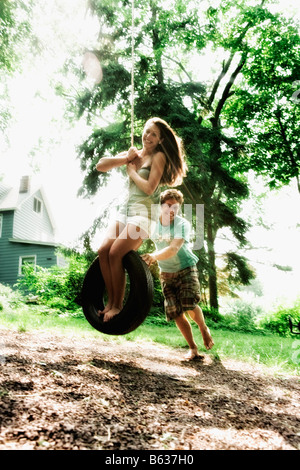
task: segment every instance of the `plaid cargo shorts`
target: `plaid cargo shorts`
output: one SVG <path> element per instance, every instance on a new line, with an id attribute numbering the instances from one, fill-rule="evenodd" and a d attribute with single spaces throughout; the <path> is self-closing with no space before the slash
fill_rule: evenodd
<path id="1" fill-rule="evenodd" d="M 168 321 L 175 319 L 186 311 L 195 309 L 200 300 L 200 285 L 198 275 L 198 271 L 196 266 L 191 266 L 175 273 L 161 273 L 161 282 L 164 298 L 164 302 L 166 317 Z"/>

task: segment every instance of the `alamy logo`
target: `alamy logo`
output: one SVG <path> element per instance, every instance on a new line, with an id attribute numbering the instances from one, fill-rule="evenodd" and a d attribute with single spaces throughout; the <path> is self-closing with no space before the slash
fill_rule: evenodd
<path id="1" fill-rule="evenodd" d="M 125 212 L 127 214 L 128 230 L 119 236 L 119 238 L 127 238 L 128 235 L 132 239 L 137 239 L 141 236 L 140 229 L 145 229 L 150 236 L 150 239 L 153 232 L 153 228 L 159 220 L 160 208 L 162 207 L 158 204 L 152 204 L 150 209 L 146 206 L 142 204 L 136 204 L 134 208 L 134 213 L 131 208 L 128 214 L 126 209 Z M 184 217 L 191 226 L 191 236 L 190 240 L 193 250 L 198 250 L 202 248 L 204 244 L 204 204 L 183 204 L 181 208 Z M 171 226 L 170 229 L 170 236 L 165 229 L 164 236 L 167 239 L 171 239 Z M 114 235 L 117 239 L 117 234 Z"/>
<path id="2" fill-rule="evenodd" d="M 204 242 L 204 204 L 196 204 L 195 207 L 191 204 L 184 204 L 183 208 L 185 220 L 186 218 L 190 224 L 192 228 L 192 233 L 191 242 L 193 245 L 191 249 L 196 250 L 203 248 Z"/>

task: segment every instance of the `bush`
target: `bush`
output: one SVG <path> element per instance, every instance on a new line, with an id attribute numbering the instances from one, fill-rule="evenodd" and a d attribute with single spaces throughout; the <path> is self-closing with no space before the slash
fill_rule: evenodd
<path id="1" fill-rule="evenodd" d="M 22 305 L 24 299 L 20 293 L 15 291 L 10 287 L 0 284 L 0 304 L 2 308 L 0 306 L 0 310 L 2 310 L 6 308 L 13 308 L 18 307 Z"/>
<path id="2" fill-rule="evenodd" d="M 264 329 L 281 336 L 290 336 L 291 334 L 289 327 L 289 317 L 291 317 L 294 323 L 298 323 L 300 320 L 300 297 L 292 307 L 278 306 L 276 310 L 272 312 L 261 318 L 259 323 Z"/>
<path id="3" fill-rule="evenodd" d="M 68 267 L 62 267 L 54 266 L 48 269 L 39 267 L 35 270 L 30 266 L 26 266 L 24 270 L 24 275 L 18 280 L 17 285 L 20 292 L 25 295 L 31 294 L 38 297 L 39 302 L 52 308 L 56 308 L 65 311 L 65 310 L 74 311 L 78 309 L 77 300 L 79 297 L 83 281 L 88 266 L 86 260 L 77 256 L 70 256 Z"/>
<path id="4" fill-rule="evenodd" d="M 222 309 L 222 314 L 217 312 L 215 313 L 215 317 L 214 321 L 216 322 L 215 327 L 222 328 L 234 331 L 246 332 L 250 333 L 258 330 L 257 320 L 261 312 L 261 307 L 257 306 L 252 302 L 245 301 L 245 300 L 238 299 L 233 301 L 227 306 Z M 204 309 L 204 313 L 206 317 L 206 314 Z M 208 315 L 208 319 L 210 318 Z"/>
<path id="5" fill-rule="evenodd" d="M 146 324 L 152 324 L 158 326 L 165 326 L 168 324 L 164 311 L 164 307 L 158 307 L 153 305 L 148 316 L 147 317 L 145 321 Z"/>
<path id="6" fill-rule="evenodd" d="M 153 278 L 154 290 L 153 302 L 153 306 L 154 306 L 163 310 L 164 310 L 164 298 L 162 292 L 160 280 L 156 278 Z"/>
<path id="7" fill-rule="evenodd" d="M 206 306 L 201 306 L 202 312 L 203 312 L 206 323 L 210 326 L 215 326 L 223 320 L 223 316 L 218 312 L 218 310 L 209 307 L 205 305 Z"/>

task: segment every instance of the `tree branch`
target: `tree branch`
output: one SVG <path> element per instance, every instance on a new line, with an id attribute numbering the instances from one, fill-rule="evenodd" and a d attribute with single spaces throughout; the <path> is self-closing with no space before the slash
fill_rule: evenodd
<path id="1" fill-rule="evenodd" d="M 252 27 L 253 23 L 252 21 L 249 21 L 242 31 L 240 35 L 237 39 L 235 45 L 235 51 L 232 51 L 227 61 L 223 61 L 222 71 L 221 71 L 214 84 L 212 89 L 211 94 L 207 102 L 207 110 L 210 110 L 214 100 L 221 81 L 228 71 L 234 57 L 236 53 L 237 47 L 241 44 L 249 29 Z M 261 7 L 263 6 L 266 0 L 262 0 L 260 6 Z"/>
<path id="2" fill-rule="evenodd" d="M 285 127 L 282 121 L 281 113 L 280 109 L 277 109 L 274 113 L 279 125 L 280 129 L 280 134 L 283 140 L 284 146 L 290 159 L 291 163 L 292 166 L 295 171 L 295 175 L 297 183 L 298 192 L 300 193 L 300 188 L 299 171 L 297 163 L 295 160 L 294 155 L 287 137 Z"/>
<path id="3" fill-rule="evenodd" d="M 213 102 L 215 98 L 216 93 L 219 87 L 221 81 L 226 74 L 231 64 L 235 54 L 235 52 L 232 52 L 229 58 L 225 64 L 224 60 L 223 63 L 222 70 L 215 82 L 211 93 L 206 105 L 208 110 L 210 110 Z"/>
<path id="4" fill-rule="evenodd" d="M 238 65 L 234 71 L 231 75 L 230 78 L 225 87 L 221 98 L 218 103 L 212 122 L 216 125 L 219 120 L 220 115 L 223 107 L 227 99 L 231 96 L 232 96 L 233 92 L 230 91 L 233 84 L 237 76 L 240 72 L 246 61 L 247 55 L 247 53 L 243 53 L 242 56 Z"/>
<path id="5" fill-rule="evenodd" d="M 169 56 L 165 55 L 164 56 L 165 58 L 173 62 L 179 66 L 181 70 L 185 73 L 190 81 L 193 82 L 193 80 L 191 76 L 182 64 L 182 63 Z"/>

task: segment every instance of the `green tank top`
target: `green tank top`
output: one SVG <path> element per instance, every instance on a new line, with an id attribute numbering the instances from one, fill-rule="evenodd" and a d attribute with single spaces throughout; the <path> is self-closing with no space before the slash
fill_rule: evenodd
<path id="1" fill-rule="evenodd" d="M 129 193 L 127 203 L 124 208 L 127 215 L 136 215 L 141 214 L 141 209 L 143 215 L 145 215 L 153 220 L 157 220 L 158 216 L 158 209 L 157 205 L 159 204 L 160 189 L 158 186 L 152 195 L 148 195 L 140 189 L 137 186 L 131 178 L 129 181 Z M 140 168 L 137 172 L 143 179 L 148 180 L 151 168 L 152 167 L 146 167 L 144 168 Z"/>

